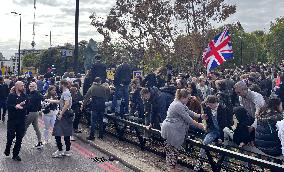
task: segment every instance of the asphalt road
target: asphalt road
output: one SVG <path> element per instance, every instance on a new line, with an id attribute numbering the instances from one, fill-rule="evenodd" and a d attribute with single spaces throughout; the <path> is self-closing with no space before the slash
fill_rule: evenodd
<path id="1" fill-rule="evenodd" d="M 11 157 L 6 157 L 3 152 L 4 152 L 6 141 L 6 123 L 0 122 L 0 172 L 130 172 L 134 171 L 126 167 L 118 161 L 110 161 L 98 163 L 91 158 L 103 158 L 108 159 L 108 157 L 92 147 L 78 140 L 72 143 L 72 156 L 68 157 L 58 158 L 52 158 L 52 153 L 57 150 L 54 138 L 53 137 L 51 143 L 44 145 L 44 149 L 40 150 L 33 148 L 37 141 L 35 132 L 31 124 L 23 140 L 20 156 L 23 160 L 21 162 L 17 162 L 11 159 Z M 43 125 L 40 121 L 41 131 L 43 131 Z"/>

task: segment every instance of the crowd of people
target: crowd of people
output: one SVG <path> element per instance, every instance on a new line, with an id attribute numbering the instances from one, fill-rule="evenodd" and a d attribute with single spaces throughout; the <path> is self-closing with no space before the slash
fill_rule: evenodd
<path id="1" fill-rule="evenodd" d="M 50 130 L 53 130 L 52 134 L 55 138 L 58 150 L 51 156 L 56 157 L 69 156 L 73 132 L 80 133 L 79 125 L 82 116 L 86 115 L 85 110 L 89 109 L 92 113 L 86 117 L 91 127 L 87 140 L 94 140 L 96 136 L 96 124 L 99 131 L 98 138 L 103 139 L 105 134 L 103 120 L 105 113 L 112 113 L 124 119 L 125 114 L 139 118 L 141 123 L 148 129 L 152 128 L 161 130 L 161 135 L 165 140 L 166 159 L 169 171 L 179 171 L 176 167 L 178 153 L 189 131 L 193 132 L 200 131 L 204 133 L 203 144 L 207 145 L 214 143 L 222 144 L 229 139 L 241 148 L 247 145 L 254 146 L 267 155 L 280 156 L 284 155 L 284 124 L 283 120 L 284 86 L 284 63 L 279 65 L 259 64 L 238 67 L 231 69 L 224 69 L 206 74 L 192 75 L 188 73 L 174 73 L 171 67 L 161 67 L 148 73 L 145 77 L 139 76 L 133 78 L 132 72 L 133 68 L 125 62 L 117 67 L 113 81 L 107 79 L 106 66 L 100 60 L 101 56 L 96 56 L 96 61 L 93 67 L 84 78 L 80 75 L 66 72 L 62 77 L 55 77 L 48 75 L 26 78 L 5 76 L 4 78 L 0 77 L 0 95 L 1 121 L 5 121 L 7 108 L 8 110 L 7 133 L 7 142 L 4 154 L 8 157 L 14 139 L 13 160 L 21 161 L 19 155 L 22 139 L 31 123 L 36 133 L 38 143 L 34 146 L 39 149 L 50 142 Z M 41 115 L 45 124 L 43 138 L 38 125 L 38 120 Z M 194 170 L 199 171 L 203 165 L 202 160 L 197 160 Z M 61 137 L 65 138 L 66 151 L 62 149 Z M 205 150 L 200 149 L 200 157 L 206 157 Z M 82 85 L 81 79 L 85 80 Z"/>

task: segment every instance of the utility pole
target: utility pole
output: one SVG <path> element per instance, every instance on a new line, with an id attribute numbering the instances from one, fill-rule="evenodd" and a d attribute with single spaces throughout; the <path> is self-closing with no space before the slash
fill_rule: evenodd
<path id="1" fill-rule="evenodd" d="M 78 71 L 77 65 L 79 53 L 78 46 L 78 35 L 79 19 L 79 0 L 76 0 L 76 4 L 75 17 L 75 43 L 74 58 L 74 65 L 73 63 L 74 72 L 77 73 Z"/>
<path id="2" fill-rule="evenodd" d="M 21 14 L 16 12 L 10 12 L 13 14 L 19 15 L 20 17 L 20 33 L 19 40 L 18 55 L 18 76 L 20 76 L 21 72 L 21 65 L 20 67 L 21 63 L 21 57 L 20 53 L 21 47 Z"/>

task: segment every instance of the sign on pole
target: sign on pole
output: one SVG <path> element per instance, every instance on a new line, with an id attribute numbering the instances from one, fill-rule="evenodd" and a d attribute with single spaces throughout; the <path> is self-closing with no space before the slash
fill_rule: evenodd
<path id="1" fill-rule="evenodd" d="M 142 70 L 137 70 L 139 71 L 133 71 L 133 79 L 135 79 L 137 77 L 142 76 L 143 72 Z"/>
<path id="2" fill-rule="evenodd" d="M 72 57 L 73 55 L 73 50 L 63 49 L 61 50 L 62 56 L 63 57 Z"/>
<path id="3" fill-rule="evenodd" d="M 114 80 L 115 70 L 114 68 L 110 68 L 112 69 L 108 69 L 106 70 L 107 74 L 107 79 L 112 80 Z"/>

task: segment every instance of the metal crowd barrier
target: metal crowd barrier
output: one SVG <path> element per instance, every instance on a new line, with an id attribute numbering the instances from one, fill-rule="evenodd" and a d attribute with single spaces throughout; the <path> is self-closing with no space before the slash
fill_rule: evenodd
<path id="1" fill-rule="evenodd" d="M 182 149 L 179 155 L 178 162 L 182 165 L 193 169 L 195 161 L 199 159 L 204 162 L 206 162 L 204 171 L 209 170 L 209 171 L 218 172 L 222 169 L 229 171 L 256 171 L 268 169 L 279 172 L 284 172 L 284 166 L 281 164 L 284 162 L 275 157 L 260 155 L 256 153 L 243 150 L 239 150 L 236 148 L 223 148 L 218 146 L 210 145 L 204 145 L 196 139 L 191 137 L 188 137 L 185 142 Z M 165 140 L 161 137 L 159 130 L 153 129 L 148 130 L 145 126 L 134 121 L 139 119 L 127 116 L 123 119 L 113 114 L 108 114 L 104 116 L 107 118 L 106 131 L 113 136 L 118 138 L 119 140 L 128 142 L 135 145 L 139 146 L 142 150 L 146 150 L 153 153 L 165 158 L 164 143 Z M 205 150 L 207 157 L 208 158 L 204 159 L 200 158 L 199 155 L 200 148 L 206 149 Z M 254 154 L 254 156 L 246 155 L 248 154 Z M 261 159 L 263 158 L 268 160 Z"/>

